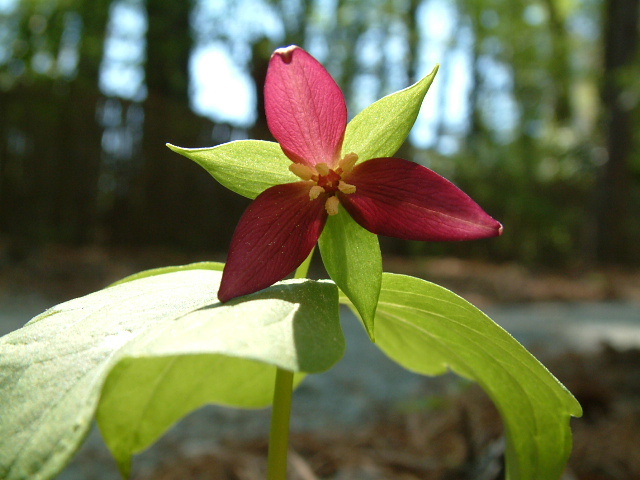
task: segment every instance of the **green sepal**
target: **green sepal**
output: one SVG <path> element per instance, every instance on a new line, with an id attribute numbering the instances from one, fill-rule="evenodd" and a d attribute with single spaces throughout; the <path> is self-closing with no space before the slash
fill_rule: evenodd
<path id="1" fill-rule="evenodd" d="M 346 131 L 342 150 L 343 156 L 352 152 L 359 156 L 359 161 L 369 160 L 373 158 L 392 157 L 408 137 L 420 110 L 422 102 L 438 70 L 437 65 L 431 73 L 415 84 L 407 88 L 389 95 L 377 101 L 362 111 L 348 123 Z"/>
<path id="2" fill-rule="evenodd" d="M 239 140 L 208 148 L 184 148 L 166 144 L 170 149 L 196 162 L 206 170 L 220 183 L 227 188 L 243 196 L 253 199 L 268 188 L 276 185 L 300 181 L 288 168 L 293 162 L 283 153 L 279 143 L 255 140 Z"/>
<path id="3" fill-rule="evenodd" d="M 537 360 L 510 335 L 478 309 L 460 297 L 442 287 L 414 277 L 384 273 L 376 317 L 376 345 L 390 358 L 408 370 L 425 375 L 439 375 L 451 370 L 462 376 L 479 383 L 495 403 L 504 421 L 507 440 L 506 462 L 508 479 L 513 480 L 556 480 L 560 478 L 571 450 L 570 416 L 581 416 L 580 404 L 563 385 Z M 341 297 L 344 303 L 350 303 L 346 297 Z"/>
<path id="4" fill-rule="evenodd" d="M 330 216 L 319 240 L 319 245 L 324 265 L 331 278 L 351 301 L 359 314 L 371 339 L 375 339 L 374 319 L 382 280 L 382 259 L 377 235 L 373 234 L 362 227 L 348 214 L 344 208 L 340 208 L 337 215 Z"/>

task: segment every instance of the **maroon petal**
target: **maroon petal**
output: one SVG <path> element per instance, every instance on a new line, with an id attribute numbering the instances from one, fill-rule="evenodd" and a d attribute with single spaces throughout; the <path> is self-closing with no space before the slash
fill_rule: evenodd
<path id="1" fill-rule="evenodd" d="M 347 119 L 347 111 L 344 97 L 339 87 L 323 66 L 313 57 L 300 47 L 292 46 L 276 50 L 271 58 L 265 82 L 265 107 L 268 125 L 271 132 L 280 144 L 284 152 L 292 161 L 310 166 L 323 163 L 333 167 L 339 160 Z"/>
<path id="2" fill-rule="evenodd" d="M 374 233 L 404 239 L 426 241 L 448 241 L 469 240 L 497 236 L 502 234 L 502 225 L 487 214 L 464 192 L 447 180 L 434 172 L 418 164 L 397 158 L 378 158 L 361 163 L 345 178 L 346 182 L 356 186 L 356 192 L 352 194 L 338 194 L 341 202 L 354 219 L 365 228 Z"/>
<path id="3" fill-rule="evenodd" d="M 309 198 L 310 182 L 296 182 L 272 187 L 261 193 L 247 209 L 239 221 L 233 236 L 226 265 L 224 269 L 218 297 L 222 302 L 263 289 L 284 278 L 296 269 L 309 254 L 315 245 L 325 224 L 327 216 L 322 197 L 312 201 Z"/>

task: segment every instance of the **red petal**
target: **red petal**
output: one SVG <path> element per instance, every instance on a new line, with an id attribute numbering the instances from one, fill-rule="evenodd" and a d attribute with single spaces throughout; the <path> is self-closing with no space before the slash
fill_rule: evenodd
<path id="1" fill-rule="evenodd" d="M 339 193 L 341 202 L 354 219 L 365 228 L 374 233 L 404 239 L 426 241 L 446 241 L 469 240 L 497 236 L 502 234 L 502 225 L 487 214 L 464 192 L 447 180 L 434 172 L 418 164 L 397 158 L 378 158 L 361 163 L 345 178 L 346 182 L 356 186 L 356 192 L 348 195 Z"/>
<path id="2" fill-rule="evenodd" d="M 280 144 L 285 154 L 294 162 L 312 166 L 322 162 L 327 163 L 330 167 L 336 165 L 339 160 L 347 119 L 347 111 L 344 97 L 339 87 L 323 66 L 313 57 L 300 47 L 290 46 L 275 51 L 271 58 L 265 82 L 265 107 L 268 125 L 271 132 Z"/>
<path id="3" fill-rule="evenodd" d="M 309 254 L 315 245 L 325 224 L 327 216 L 322 196 L 312 202 L 309 198 L 309 182 L 297 182 L 273 186 L 261 193 L 247 209 L 241 218 L 233 236 L 218 295 L 222 302 L 263 289 L 284 278 L 296 269 Z"/>

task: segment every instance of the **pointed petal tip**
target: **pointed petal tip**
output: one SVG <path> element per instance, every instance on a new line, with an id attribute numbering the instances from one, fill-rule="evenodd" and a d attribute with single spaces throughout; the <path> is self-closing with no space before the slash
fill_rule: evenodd
<path id="1" fill-rule="evenodd" d="M 277 56 L 282 59 L 285 64 L 291 63 L 293 55 L 296 50 L 301 50 L 301 48 L 296 45 L 289 45 L 289 46 L 276 49 L 272 55 L 272 58 Z"/>
<path id="2" fill-rule="evenodd" d="M 469 238 L 469 240 L 478 239 L 494 238 L 502 236 L 504 229 L 503 225 L 488 214 L 482 210 L 482 212 L 484 219 L 484 231 L 477 230 L 476 234 L 477 236 Z"/>
<path id="3" fill-rule="evenodd" d="M 305 260 L 317 242 L 327 219 L 323 199 L 312 201 L 309 197 L 309 183 L 304 181 L 278 185 L 267 189 L 250 204 L 238 223 L 232 239 L 218 294 L 219 300 L 224 303 L 234 298 L 254 293 L 270 286 L 288 276 Z"/>
<path id="4" fill-rule="evenodd" d="M 226 265 L 217 295 L 219 301 L 224 304 L 236 298 L 254 293 L 270 286 L 264 282 L 257 283 L 250 280 L 252 279 L 242 278 L 242 275 L 232 271 L 227 271 Z M 271 283 L 274 283 L 279 280 L 275 280 Z"/>
<path id="5" fill-rule="evenodd" d="M 233 299 L 242 295 L 241 293 L 236 293 L 232 291 L 226 287 L 227 283 L 221 283 L 219 290 L 217 295 L 220 302 L 225 303 Z M 252 293 L 254 292 L 249 292 Z"/>
<path id="6" fill-rule="evenodd" d="M 410 240 L 425 241 L 462 241 L 483 239 L 500 236 L 504 230 L 501 223 L 491 217 L 474 201 L 465 193 L 449 181 L 423 166 L 399 158 L 377 158 L 357 165 L 345 180 L 356 187 L 355 193 L 346 195 L 339 193 L 340 199 L 345 208 L 360 225 L 373 233 Z"/>
<path id="7" fill-rule="evenodd" d="M 483 211 L 485 219 L 485 227 L 484 231 L 479 230 L 477 231 L 465 240 L 476 240 L 492 238 L 499 237 L 503 234 L 504 228 L 502 224 L 488 215 Z"/>

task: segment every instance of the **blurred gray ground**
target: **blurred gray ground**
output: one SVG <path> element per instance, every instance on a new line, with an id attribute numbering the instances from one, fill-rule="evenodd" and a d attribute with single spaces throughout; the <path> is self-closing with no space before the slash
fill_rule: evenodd
<path id="1" fill-rule="evenodd" d="M 371 420 L 381 411 L 396 408 L 409 399 L 443 388 L 443 379 L 429 379 L 407 372 L 390 361 L 371 344 L 356 318 L 349 311 L 343 310 L 343 326 L 347 340 L 347 351 L 345 356 L 330 372 L 309 376 L 295 393 L 291 428 L 296 431 L 346 429 Z M 543 356 L 570 350 L 597 350 L 604 342 L 621 349 L 640 347 L 640 304 L 623 302 L 573 303 L 546 302 L 514 305 L 494 305 L 485 309 L 486 313 L 532 351 Z M 188 416 L 155 445 L 134 460 L 134 471 L 142 475 L 175 455 L 190 456 L 209 451 L 218 439 L 267 436 L 270 415 L 269 410 L 247 411 L 208 406 Z M 89 478 L 100 480 L 120 479 L 116 468 L 96 428 L 73 461 L 60 476 L 60 480 L 83 480 Z M 0 335 L 19 328 L 35 315 L 52 306 L 46 299 L 36 294 L 0 297 Z"/>

